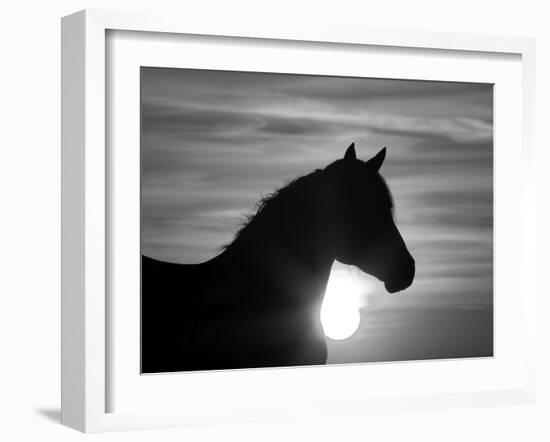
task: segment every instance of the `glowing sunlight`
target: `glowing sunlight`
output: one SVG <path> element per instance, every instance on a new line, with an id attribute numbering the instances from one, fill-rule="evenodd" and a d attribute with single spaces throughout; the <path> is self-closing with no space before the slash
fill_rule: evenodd
<path id="1" fill-rule="evenodd" d="M 356 274 L 351 271 L 344 268 L 332 269 L 328 283 L 324 298 L 320 316 L 325 335 L 330 338 L 336 340 L 342 340 L 351 337 L 359 327 L 360 319 L 361 294 L 365 292 L 365 280 L 361 278 Z"/>

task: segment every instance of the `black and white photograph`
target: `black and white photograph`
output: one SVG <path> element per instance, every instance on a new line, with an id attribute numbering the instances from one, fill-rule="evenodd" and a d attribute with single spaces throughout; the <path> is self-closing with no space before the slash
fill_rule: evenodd
<path id="1" fill-rule="evenodd" d="M 493 357 L 493 84 L 151 67 L 140 67 L 141 138 L 141 373 L 177 372 Z"/>
<path id="2" fill-rule="evenodd" d="M 545 2 L 462 1 L 453 5 L 433 0 L 368 2 L 209 0 L 194 2 L 23 0 L 3 4 L 2 135 L 2 276 L 0 280 L 0 347 L 2 351 L 0 441 L 82 441 L 89 435 L 99 442 L 351 442 L 364 439 L 370 442 L 550 442 L 550 386 L 550 298 L 546 284 L 550 245 L 550 130 L 550 26 Z"/>

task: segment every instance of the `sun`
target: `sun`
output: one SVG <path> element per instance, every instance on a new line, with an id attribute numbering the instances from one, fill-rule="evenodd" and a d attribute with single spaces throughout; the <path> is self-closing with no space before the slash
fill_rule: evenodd
<path id="1" fill-rule="evenodd" d="M 333 271 L 330 276 L 324 298 L 320 316 L 321 322 L 325 335 L 334 340 L 341 340 L 349 338 L 355 333 L 359 326 L 360 322 L 360 314 L 359 310 L 361 293 L 364 288 L 362 284 L 364 281 L 354 276 L 351 272 L 345 271 Z"/>

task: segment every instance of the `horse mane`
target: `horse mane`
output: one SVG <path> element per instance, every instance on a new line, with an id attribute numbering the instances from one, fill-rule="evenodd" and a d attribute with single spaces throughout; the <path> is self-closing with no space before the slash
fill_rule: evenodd
<path id="1" fill-rule="evenodd" d="M 272 192 L 261 196 L 252 209 L 252 213 L 244 214 L 244 220 L 233 237 L 232 241 L 222 246 L 221 251 L 226 250 L 230 247 L 250 228 L 254 225 L 265 211 L 282 200 L 286 199 L 297 190 L 301 188 L 308 183 L 314 178 L 318 177 L 322 170 L 323 169 L 317 169 L 308 174 L 288 180 L 279 188 Z"/>
<path id="2" fill-rule="evenodd" d="M 254 226 L 265 212 L 265 211 L 294 194 L 298 190 L 303 189 L 305 185 L 309 184 L 313 179 L 318 178 L 320 174 L 324 169 L 316 169 L 311 173 L 288 180 L 284 185 L 274 191 L 264 195 L 255 203 L 251 213 L 243 215 L 244 220 L 230 242 L 221 247 L 220 251 L 227 250 L 241 238 L 245 232 Z M 395 208 L 393 196 L 385 179 L 379 173 L 375 173 L 375 178 L 380 183 L 380 187 L 384 195 L 388 202 L 393 216 Z"/>

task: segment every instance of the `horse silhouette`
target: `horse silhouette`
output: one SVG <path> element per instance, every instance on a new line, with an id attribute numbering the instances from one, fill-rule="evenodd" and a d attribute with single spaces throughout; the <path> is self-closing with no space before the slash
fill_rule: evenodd
<path id="1" fill-rule="evenodd" d="M 327 346 L 320 320 L 320 310 L 333 260 L 357 267 L 384 282 L 387 291 L 394 292 L 407 288 L 414 278 L 415 264 L 393 220 L 393 201 L 389 190 L 379 171 L 386 154 L 385 148 L 367 162 L 357 160 L 353 142 L 342 158 L 321 169 L 296 179 L 259 202 L 256 214 L 239 230 L 231 243 L 218 255 L 205 263 L 188 265 L 163 262 L 142 255 L 141 332 L 141 368 L 143 373 L 325 364 L 327 360 Z"/>

